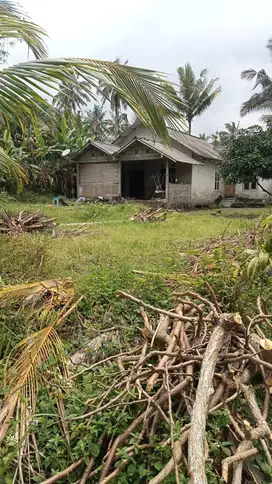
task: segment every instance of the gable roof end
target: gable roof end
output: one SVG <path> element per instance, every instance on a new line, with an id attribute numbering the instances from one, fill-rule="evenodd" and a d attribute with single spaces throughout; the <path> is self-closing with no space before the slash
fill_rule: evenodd
<path id="1" fill-rule="evenodd" d="M 100 150 L 106 154 L 108 155 L 112 155 L 118 151 L 120 147 L 115 145 L 110 144 L 98 141 L 93 141 L 87 143 L 81 148 L 73 155 L 73 160 L 75 160 L 88 150 L 89 148 L 93 146 Z"/>
<path id="2" fill-rule="evenodd" d="M 166 146 L 158 141 L 155 141 L 144 138 L 136 137 L 127 144 L 122 147 L 116 154 L 118 156 L 124 152 L 132 145 L 138 141 L 148 147 L 169 159 L 175 162 L 179 162 L 188 164 L 193 165 L 198 165 L 202 166 L 202 163 L 190 157 L 184 153 L 176 149 L 169 146 Z"/>

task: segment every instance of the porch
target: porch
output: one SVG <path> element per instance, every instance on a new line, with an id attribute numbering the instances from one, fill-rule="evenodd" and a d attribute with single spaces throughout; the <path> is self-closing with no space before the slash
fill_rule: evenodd
<path id="1" fill-rule="evenodd" d="M 132 160 L 125 160 L 120 162 L 121 178 L 121 196 L 124 198 L 138 200 L 162 200 L 166 202 L 180 202 L 185 203 L 191 201 L 192 165 L 184 163 L 177 163 L 161 157 L 156 159 Z"/>

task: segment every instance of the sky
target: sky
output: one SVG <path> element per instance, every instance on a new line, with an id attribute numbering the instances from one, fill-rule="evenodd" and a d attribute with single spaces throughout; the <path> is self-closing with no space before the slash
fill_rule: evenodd
<path id="1" fill-rule="evenodd" d="M 258 69 L 265 68 L 272 76 L 272 60 L 265 46 L 272 33 L 272 0 L 266 0 L 186 0 L 102 0 L 98 1 L 84 0 L 71 1 L 63 0 L 47 0 L 43 2 L 36 0 L 21 0 L 21 4 L 35 22 L 43 26 L 50 37 L 47 42 L 50 57 L 87 57 L 106 60 L 114 60 L 117 56 L 129 60 L 129 64 L 153 69 L 166 73 L 173 82 L 177 82 L 176 68 L 189 62 L 198 75 L 201 69 L 207 68 L 211 78 L 219 77 L 222 91 L 210 108 L 193 122 L 192 133 L 196 135 L 204 132 L 208 135 L 224 128 L 224 124 L 231 121 L 240 122 L 241 128 L 257 123 L 261 113 L 251 114 L 241 119 L 239 113 L 241 104 L 249 98 L 252 93 L 253 83 L 240 78 L 241 71 L 250 68 Z M 9 65 L 27 60 L 27 49 L 22 45 L 14 47 L 9 59 Z"/>

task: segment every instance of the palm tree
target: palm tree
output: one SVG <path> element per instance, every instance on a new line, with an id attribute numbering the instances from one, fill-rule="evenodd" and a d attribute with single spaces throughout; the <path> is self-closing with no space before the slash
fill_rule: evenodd
<path id="1" fill-rule="evenodd" d="M 241 117 L 253 111 L 258 111 L 265 110 L 272 111 L 272 78 L 268 75 L 264 69 L 257 71 L 253 69 L 249 69 L 242 71 L 241 76 L 242 79 L 251 80 L 255 79 L 255 84 L 253 90 L 259 88 L 259 92 L 257 92 L 250 97 L 247 101 L 242 104 L 241 109 Z M 272 56 L 272 39 L 269 39 L 267 47 Z"/>
<path id="2" fill-rule="evenodd" d="M 216 97 L 221 91 L 221 87 L 214 88 L 215 85 L 219 78 L 211 79 L 209 80 L 207 76 L 208 70 L 206 69 L 202 70 L 199 78 L 196 78 L 195 74 L 189 62 L 183 67 L 179 67 L 177 70 L 179 78 L 179 82 L 180 86 L 178 96 L 179 99 L 176 102 L 178 108 L 188 122 L 188 133 L 191 134 L 192 122 L 194 118 L 202 114 L 212 103 Z"/>
<path id="3" fill-rule="evenodd" d="M 120 132 L 120 117 L 122 109 L 127 110 L 127 103 L 125 99 L 121 97 L 119 93 L 115 90 L 113 86 L 110 85 L 102 80 L 99 84 L 99 91 L 103 97 L 102 105 L 104 105 L 106 101 L 109 101 L 112 113 L 114 124 L 115 125 L 114 132 L 114 136 L 118 136 Z M 121 60 L 118 56 L 113 63 L 121 65 Z M 127 65 L 128 61 L 127 59 L 123 65 Z"/>
<path id="4" fill-rule="evenodd" d="M 233 122 L 227 123 L 225 125 L 225 130 L 223 131 L 216 131 L 216 133 L 212 135 L 212 138 L 214 146 L 218 147 L 226 145 L 230 139 L 234 137 L 239 131 L 240 127 L 240 122 L 236 123 L 232 121 Z"/>
<path id="5" fill-rule="evenodd" d="M 88 91 L 88 84 L 85 80 L 81 81 L 74 75 L 74 81 L 73 85 L 64 81 L 60 85 L 59 91 L 53 98 L 52 103 L 57 109 L 61 114 L 70 113 L 75 114 L 83 108 L 86 107 L 88 102 L 90 101 L 91 91 L 89 95 L 86 91 Z"/>
<path id="6" fill-rule="evenodd" d="M 93 109 L 88 111 L 85 120 L 85 124 L 89 127 L 89 131 L 90 135 L 92 134 L 96 139 L 100 140 L 106 137 L 107 135 L 107 126 L 108 120 L 107 122 L 106 116 L 107 112 L 103 109 L 103 106 L 96 103 L 93 108 Z"/>
<path id="7" fill-rule="evenodd" d="M 118 119 L 117 120 L 113 114 L 112 114 L 111 118 L 107 120 L 107 122 L 108 136 L 114 138 L 118 135 L 123 132 L 129 127 L 129 123 L 127 114 L 125 113 L 120 113 L 118 117 Z"/>
<path id="8" fill-rule="evenodd" d="M 115 91 L 125 104 L 129 105 L 143 123 L 151 128 L 166 142 L 168 141 L 167 124 L 176 127 L 172 106 L 162 84 L 162 77 L 153 71 L 105 61 L 81 58 L 46 59 L 46 49 L 43 39 L 46 34 L 43 29 L 29 20 L 25 20 L 25 15 L 17 4 L 7 0 L 0 0 L 0 40 L 20 39 L 24 41 L 37 59 L 0 70 L 0 113 L 6 124 L 11 120 L 17 120 L 23 128 L 26 120 L 33 119 L 33 114 L 43 106 L 48 106 L 48 102 L 44 99 L 44 95 L 52 97 L 52 91 L 58 91 L 60 82 L 65 82 L 73 88 L 76 78 L 87 82 L 82 86 L 83 92 L 89 95 L 92 87 L 95 91 L 101 81 Z M 1 149 L 0 154 L 0 176 L 13 177 L 22 180 L 27 176 L 17 163 Z"/>
<path id="9" fill-rule="evenodd" d="M 207 135 L 204 133 L 200 133 L 199 136 L 199 138 L 203 140 L 208 141 L 210 140 L 211 136 Z"/>

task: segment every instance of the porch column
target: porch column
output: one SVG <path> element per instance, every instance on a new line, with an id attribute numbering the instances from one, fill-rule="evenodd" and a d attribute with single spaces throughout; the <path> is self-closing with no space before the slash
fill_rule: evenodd
<path id="1" fill-rule="evenodd" d="M 169 161 L 170 160 L 166 159 L 166 167 L 165 184 L 165 197 L 167 203 L 169 200 Z"/>
<path id="2" fill-rule="evenodd" d="M 121 199 L 122 196 L 122 162 L 120 161 L 118 162 L 119 170 L 119 195 Z"/>

